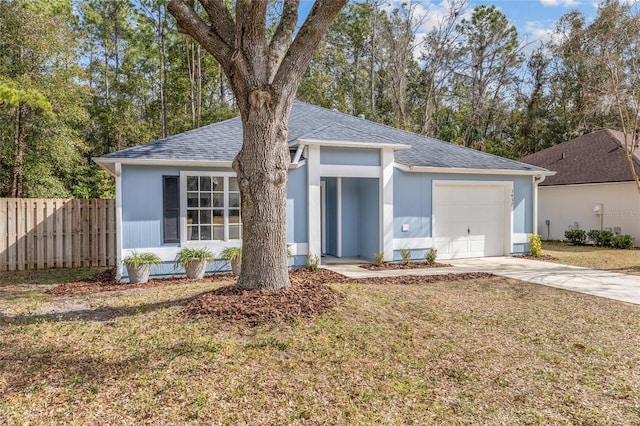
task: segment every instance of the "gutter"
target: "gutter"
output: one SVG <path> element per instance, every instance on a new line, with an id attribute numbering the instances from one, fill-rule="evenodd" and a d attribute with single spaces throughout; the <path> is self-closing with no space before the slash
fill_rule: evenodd
<path id="1" fill-rule="evenodd" d="M 455 174 L 468 174 L 491 175 L 541 176 L 551 176 L 557 173 L 553 171 L 531 170 L 491 169 L 463 168 L 445 167 L 419 166 L 408 166 L 401 164 L 395 162 L 395 167 L 403 171 L 409 172 L 432 173 Z"/>

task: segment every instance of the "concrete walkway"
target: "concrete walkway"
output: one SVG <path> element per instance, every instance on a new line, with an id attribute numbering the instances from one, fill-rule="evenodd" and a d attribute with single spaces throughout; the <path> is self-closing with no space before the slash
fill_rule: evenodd
<path id="1" fill-rule="evenodd" d="M 587 294 L 636 304 L 640 304 L 640 276 L 630 275 L 565 265 L 542 261 L 510 257 L 489 257 L 485 258 L 463 259 L 441 261 L 453 265 L 452 267 L 440 268 L 376 271 L 370 271 L 352 264 L 323 265 L 323 267 L 351 278 L 384 277 L 407 275 L 427 275 L 470 272 L 488 272 L 501 276 Z"/>

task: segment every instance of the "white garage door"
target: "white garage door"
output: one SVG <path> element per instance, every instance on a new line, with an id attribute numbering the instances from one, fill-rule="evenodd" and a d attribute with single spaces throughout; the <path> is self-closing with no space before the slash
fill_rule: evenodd
<path id="1" fill-rule="evenodd" d="M 506 233 L 510 231 L 511 184 L 490 182 L 483 183 L 469 182 L 435 182 L 433 189 L 433 233 L 434 245 L 438 252 L 438 257 L 445 259 L 490 256 L 497 256 L 507 254 L 511 251 L 505 249 L 508 240 Z"/>

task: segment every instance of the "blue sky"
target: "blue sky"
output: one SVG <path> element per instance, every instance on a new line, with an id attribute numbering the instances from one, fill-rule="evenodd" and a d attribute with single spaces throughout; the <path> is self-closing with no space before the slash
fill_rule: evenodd
<path id="1" fill-rule="evenodd" d="M 526 35 L 528 40 L 531 41 L 544 37 L 545 32 L 552 30 L 555 26 L 555 24 L 563 15 L 572 10 L 577 9 L 581 11 L 589 21 L 595 17 L 597 13 L 597 1 L 565 0 L 513 0 L 491 1 L 481 1 L 471 0 L 469 5 L 473 7 L 481 4 L 494 5 L 516 26 L 521 37 Z"/>

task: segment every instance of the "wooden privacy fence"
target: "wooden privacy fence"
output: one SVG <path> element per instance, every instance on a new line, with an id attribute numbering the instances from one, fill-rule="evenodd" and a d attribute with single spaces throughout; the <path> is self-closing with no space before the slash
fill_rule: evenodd
<path id="1" fill-rule="evenodd" d="M 32 269 L 108 266 L 116 265 L 116 254 L 115 201 L 98 199 L 54 199 L 0 198 L 0 271 Z"/>

